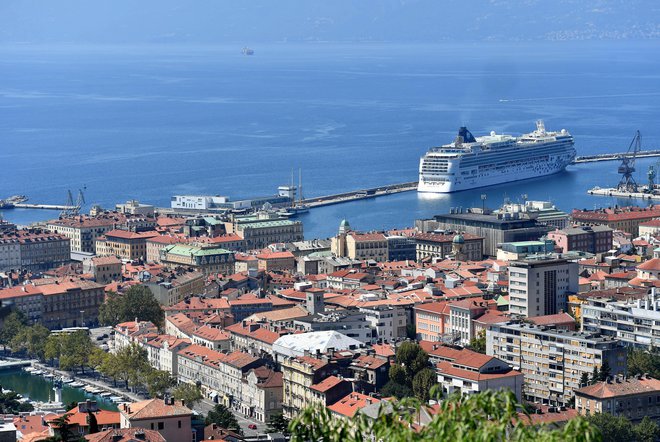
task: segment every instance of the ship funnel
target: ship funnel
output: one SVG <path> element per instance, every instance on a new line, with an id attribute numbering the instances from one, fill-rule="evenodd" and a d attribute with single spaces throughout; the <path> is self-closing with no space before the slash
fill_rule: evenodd
<path id="1" fill-rule="evenodd" d="M 467 143 L 471 143 L 476 142 L 475 138 L 467 128 L 467 127 L 463 126 L 459 128 L 458 137 L 462 138 L 463 142 Z"/>

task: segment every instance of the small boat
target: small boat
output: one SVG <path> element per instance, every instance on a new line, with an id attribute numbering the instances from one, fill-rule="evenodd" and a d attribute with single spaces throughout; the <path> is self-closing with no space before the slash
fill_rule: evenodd
<path id="1" fill-rule="evenodd" d="M 49 373 L 44 373 L 43 376 L 44 378 L 49 379 L 53 379 L 55 376 L 53 374 Z"/>
<path id="2" fill-rule="evenodd" d="M 118 403 L 122 403 L 127 401 L 123 398 L 124 397 L 119 396 L 110 396 L 109 399 L 113 402 Z"/>
<path id="3" fill-rule="evenodd" d="M 41 370 L 37 370 L 39 369 L 32 371 L 31 374 L 36 375 L 42 375 L 45 373 Z"/>
<path id="4" fill-rule="evenodd" d="M 65 384 L 70 384 L 74 383 L 74 380 L 70 378 L 68 378 L 62 377 L 61 380 L 62 383 Z"/>
<path id="5" fill-rule="evenodd" d="M 241 52 L 242 52 L 243 55 L 254 55 L 254 50 L 248 47 L 243 47 Z"/>
<path id="6" fill-rule="evenodd" d="M 95 388 L 91 390 L 91 393 L 95 395 L 100 395 L 105 392 L 103 389 L 97 388 Z"/>
<path id="7" fill-rule="evenodd" d="M 37 370 L 37 369 L 31 366 L 25 366 L 27 367 L 23 367 L 23 370 L 29 373 L 32 373 Z"/>
<path id="8" fill-rule="evenodd" d="M 99 394 L 101 395 L 99 396 L 107 398 L 113 395 L 112 394 L 112 393 L 105 391 Z"/>
<path id="9" fill-rule="evenodd" d="M 69 386 L 75 388 L 81 388 L 85 386 L 85 384 L 81 382 L 77 381 L 70 383 Z"/>

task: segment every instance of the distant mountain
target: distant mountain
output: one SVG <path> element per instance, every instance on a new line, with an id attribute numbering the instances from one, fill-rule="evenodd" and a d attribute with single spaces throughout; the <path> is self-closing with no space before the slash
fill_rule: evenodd
<path id="1" fill-rule="evenodd" d="M 660 3 L 655 0 L 314 0 L 199 0 L 184 2 L 176 0 L 4 0 L 0 4 L 0 42 L 140 43 L 210 43 L 304 41 L 367 41 L 414 42 L 508 40 L 651 39 L 658 39 L 660 35 Z"/>

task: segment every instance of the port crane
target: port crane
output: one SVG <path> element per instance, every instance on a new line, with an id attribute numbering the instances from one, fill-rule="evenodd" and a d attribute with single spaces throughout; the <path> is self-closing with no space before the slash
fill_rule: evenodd
<path id="1" fill-rule="evenodd" d="M 622 175 L 621 179 L 617 187 L 618 191 L 633 193 L 638 192 L 638 186 L 633 176 L 635 169 L 635 161 L 637 156 L 641 149 L 641 135 L 639 130 L 638 130 L 629 147 L 627 153 L 621 156 L 622 163 L 618 168 L 618 173 Z"/>
<path id="2" fill-rule="evenodd" d="M 68 195 L 66 204 L 67 208 L 61 211 L 60 217 L 70 217 L 79 215 L 80 210 L 85 203 L 84 193 L 80 188 L 74 205 L 73 196 L 71 190 L 67 191 Z"/>

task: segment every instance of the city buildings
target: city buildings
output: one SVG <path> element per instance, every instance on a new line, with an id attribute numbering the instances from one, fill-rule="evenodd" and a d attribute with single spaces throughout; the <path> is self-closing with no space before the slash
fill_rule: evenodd
<path id="1" fill-rule="evenodd" d="M 97 323 L 98 309 L 105 299 L 104 286 L 91 281 L 72 278 L 40 279 L 38 284 L 34 282 L 0 290 L 0 303 L 2 307 L 14 308 L 21 311 L 35 323 L 39 323 L 50 329 L 55 329 L 93 324 Z"/>
<path id="2" fill-rule="evenodd" d="M 141 428 L 141 429 L 158 431 L 166 441 L 173 441 L 190 442 L 193 440 L 192 419 L 192 411 L 181 402 L 167 398 L 165 399 L 151 399 L 138 402 L 121 404 L 119 408 L 120 416 L 121 428 Z"/>
<path id="3" fill-rule="evenodd" d="M 523 259 L 529 255 L 545 254 L 552 253 L 556 247 L 552 240 L 546 240 L 542 241 L 538 241 L 526 241 L 503 243 L 498 246 L 497 257 L 498 260 L 509 261 L 515 261 Z"/>
<path id="4" fill-rule="evenodd" d="M 115 281 L 120 280 L 122 276 L 122 263 L 120 259 L 115 256 L 105 256 L 101 257 L 94 257 L 83 260 L 83 273 L 87 273 L 93 275 L 95 281 L 99 283 L 106 284 Z"/>
<path id="5" fill-rule="evenodd" d="M 152 230 L 156 227 L 156 221 L 154 218 L 141 216 L 133 216 L 122 213 L 114 212 L 104 212 L 95 216 L 82 215 L 70 218 L 64 218 L 47 222 L 47 228 L 53 232 L 62 234 L 70 239 L 71 252 L 76 252 L 95 253 L 96 241 L 100 236 L 112 230 L 117 229 L 139 232 L 139 231 Z"/>
<path id="6" fill-rule="evenodd" d="M 613 297 L 587 297 L 587 304 L 582 304 L 582 329 L 586 332 L 597 333 L 615 338 L 630 346 L 645 349 L 652 347 L 660 347 L 660 297 L 656 295 L 655 288 L 652 288 L 651 293 L 641 298 L 634 299 L 630 298 L 622 299 L 617 299 Z"/>
<path id="7" fill-rule="evenodd" d="M 548 239 L 554 241 L 558 249 L 563 253 L 571 251 L 581 251 L 595 254 L 607 252 L 611 250 L 613 245 L 613 230 L 609 227 L 605 225 L 596 225 L 592 226 L 581 226 L 571 227 L 553 231 L 547 234 Z"/>
<path id="8" fill-rule="evenodd" d="M 635 237 L 639 236 L 639 225 L 652 220 L 660 217 L 660 206 L 652 206 L 646 207 L 639 207 L 635 206 L 610 208 L 593 210 L 573 210 L 571 217 L 574 223 L 582 225 L 605 225 L 615 230 L 620 230 L 630 233 Z"/>
<path id="9" fill-rule="evenodd" d="M 593 415 L 599 413 L 607 413 L 614 416 L 622 416 L 636 423 L 647 417 L 656 422 L 660 417 L 660 380 L 645 376 L 626 377 L 620 376 L 616 376 L 603 381 L 575 390 L 575 407 L 580 415 Z"/>
<path id="10" fill-rule="evenodd" d="M 164 264 L 170 267 L 187 266 L 206 275 L 214 273 L 220 273 L 224 275 L 229 275 L 234 273 L 234 253 L 224 249 L 213 245 L 201 244 L 174 244 L 165 247 L 160 250 L 160 261 Z"/>
<path id="11" fill-rule="evenodd" d="M 493 213 L 492 211 L 472 208 L 465 212 L 461 209 L 452 210 L 450 214 L 437 215 L 431 220 L 416 220 L 416 227 L 422 232 L 426 233 L 441 230 L 445 231 L 464 232 L 484 238 L 484 255 L 496 256 L 498 244 L 508 242 L 535 241 L 554 228 L 540 223 L 528 214 L 523 212 L 507 212 Z"/>
<path id="12" fill-rule="evenodd" d="M 466 234 L 417 233 L 414 238 L 416 243 L 416 258 L 418 262 L 427 259 L 437 258 L 441 260 L 449 256 L 459 261 L 465 261 L 469 260 L 476 261 L 483 259 L 484 253 L 484 238 L 476 235 Z"/>
<path id="13" fill-rule="evenodd" d="M 0 271 L 15 270 L 43 271 L 66 264 L 71 261 L 70 244 L 70 239 L 66 236 L 41 229 L 12 229 L 5 229 L 0 235 Z"/>
<path id="14" fill-rule="evenodd" d="M 278 218 L 280 217 L 276 214 L 271 212 L 259 212 L 255 215 L 234 217 L 233 221 L 227 223 L 227 232 L 237 234 L 243 238 L 245 242 L 245 246 L 248 250 L 257 249 L 262 249 L 271 244 L 278 243 L 286 243 L 300 241 L 304 240 L 303 227 L 302 222 Z"/>
<path id="15" fill-rule="evenodd" d="M 568 295 L 578 293 L 578 264 L 562 259 L 556 259 L 540 256 L 536 259 L 529 258 L 521 261 L 511 262 L 508 267 L 509 281 L 509 309 L 511 314 L 529 317 L 555 314 L 567 309 Z"/>
<path id="16" fill-rule="evenodd" d="M 571 400 L 574 391 L 580 388 L 583 375 L 591 376 L 595 368 L 601 369 L 606 360 L 613 375 L 626 373 L 626 348 L 619 340 L 586 332 L 568 332 L 547 327 L 514 322 L 503 324 L 492 324 L 486 333 L 486 353 L 502 360 L 523 373 L 525 382 L 523 392 L 525 399 L 543 404 L 558 405 L 565 405 Z"/>
<path id="17" fill-rule="evenodd" d="M 339 232 L 332 240 L 331 250 L 337 257 L 347 257 L 351 259 L 364 261 L 371 260 L 378 262 L 382 262 L 387 261 L 389 256 L 388 245 L 388 241 L 385 234 L 379 232 L 367 233 L 361 233 L 350 230 L 350 225 L 347 220 L 343 220 L 340 225 Z"/>
<path id="18" fill-rule="evenodd" d="M 147 253 L 146 240 L 160 235 L 155 231 L 151 231 L 137 232 L 115 229 L 105 233 L 97 238 L 95 248 L 97 256 L 116 256 L 121 259 L 130 261 L 137 260 L 145 261 L 147 258 Z"/>

